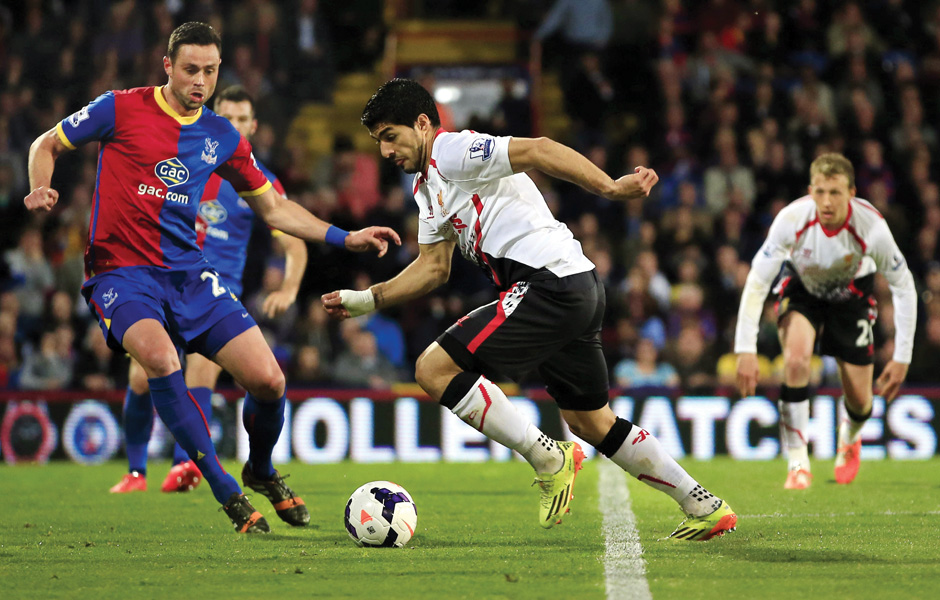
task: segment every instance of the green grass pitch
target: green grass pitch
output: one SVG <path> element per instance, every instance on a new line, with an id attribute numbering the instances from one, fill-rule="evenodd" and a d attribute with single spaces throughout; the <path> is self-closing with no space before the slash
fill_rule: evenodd
<path id="1" fill-rule="evenodd" d="M 5 510 L 0 525 L 0 597 L 6 598 L 364 598 L 504 598 L 599 599 L 607 597 L 604 566 L 605 541 L 599 505 L 598 461 L 587 461 L 576 485 L 573 512 L 562 525 L 545 532 L 536 523 L 537 495 L 527 466 L 519 462 L 475 464 L 305 465 L 294 463 L 280 469 L 293 475 L 288 483 L 307 501 L 312 518 L 310 527 L 295 530 L 280 521 L 260 494 L 251 498 L 272 524 L 272 534 L 255 536 L 236 535 L 205 484 L 191 494 L 163 494 L 158 491 L 168 463 L 151 463 L 150 491 L 123 496 L 106 493 L 123 473 L 123 462 L 87 468 L 63 461 L 43 466 L 0 467 Z M 684 461 L 684 466 L 705 486 L 727 499 L 740 517 L 736 533 L 704 543 L 661 542 L 682 519 L 672 500 L 631 479 L 628 483 L 653 599 L 808 598 L 935 598 L 940 587 L 940 458 L 925 462 L 864 462 L 857 481 L 846 487 L 831 482 L 831 461 L 814 462 L 815 483 L 808 491 L 783 491 L 785 462 Z M 341 519 L 346 498 L 358 485 L 378 478 L 396 481 L 412 493 L 418 507 L 418 527 L 414 539 L 403 549 L 357 549 L 348 538 Z M 631 590 L 618 590 L 611 597 L 631 598 Z M 225 465 L 238 474 L 239 464 Z"/>

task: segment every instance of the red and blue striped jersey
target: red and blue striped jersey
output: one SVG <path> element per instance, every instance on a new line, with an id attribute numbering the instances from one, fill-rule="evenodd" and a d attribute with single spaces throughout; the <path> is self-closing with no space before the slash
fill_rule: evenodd
<path id="1" fill-rule="evenodd" d="M 207 183 L 200 203 L 196 225 L 199 245 L 203 250 L 204 256 L 227 282 L 241 282 L 247 256 L 246 251 L 251 235 L 255 214 L 244 199 L 238 194 L 230 183 L 217 175 L 213 175 Z M 255 163 L 282 196 L 286 195 L 284 189 L 274 174 L 261 163 Z"/>
<path id="2" fill-rule="evenodd" d="M 205 185 L 214 172 L 229 181 L 241 197 L 264 193 L 271 185 L 254 160 L 249 142 L 226 120 L 204 107 L 193 117 L 182 117 L 168 105 L 159 86 L 107 92 L 76 113 L 61 121 L 56 128 L 59 140 L 70 149 L 96 139 L 99 143 L 97 175 L 85 255 L 86 278 L 121 267 L 143 265 L 179 269 L 205 264 L 195 229 L 196 216 Z"/>

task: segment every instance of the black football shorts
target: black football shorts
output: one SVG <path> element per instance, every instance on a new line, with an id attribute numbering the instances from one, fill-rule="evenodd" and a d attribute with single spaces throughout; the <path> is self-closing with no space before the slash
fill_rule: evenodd
<path id="1" fill-rule="evenodd" d="M 607 365 L 602 351 L 600 334 L 606 303 L 604 287 L 594 270 L 560 278 L 543 271 L 536 274 L 528 282 L 516 282 L 495 301 L 474 310 L 450 327 L 436 340 L 458 365 L 467 372 L 481 373 L 491 379 L 507 378 L 518 381 L 529 372 L 537 370 L 545 382 L 548 392 L 564 410 L 596 410 L 607 404 L 609 387 Z"/>
<path id="2" fill-rule="evenodd" d="M 854 285 L 857 294 L 844 301 L 830 301 L 818 298 L 808 292 L 798 277 L 791 275 L 780 283 L 776 305 L 778 324 L 786 313 L 794 311 L 804 315 L 816 330 L 818 354 L 832 356 L 854 365 L 871 365 L 874 359 L 874 342 L 873 329 L 877 316 L 876 302 L 872 295 L 875 276 L 869 275 L 855 280 Z"/>

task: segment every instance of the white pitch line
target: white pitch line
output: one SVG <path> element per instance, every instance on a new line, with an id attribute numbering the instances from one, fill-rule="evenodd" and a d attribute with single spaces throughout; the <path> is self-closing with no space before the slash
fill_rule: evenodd
<path id="1" fill-rule="evenodd" d="M 642 558 L 643 552 L 636 526 L 636 518 L 631 508 L 630 496 L 626 483 L 626 475 L 623 470 L 608 460 L 600 459 L 597 463 L 599 471 L 598 485 L 599 495 L 599 507 L 603 517 L 602 529 L 605 537 L 606 546 L 604 560 L 606 591 L 608 600 L 653 600 L 646 577 L 646 561 Z"/>
<path id="2" fill-rule="evenodd" d="M 893 511 L 890 510 L 881 512 L 853 512 L 855 511 L 836 513 L 811 513 L 795 514 L 777 513 L 745 515 L 739 515 L 739 519 L 780 518 L 822 518 L 845 517 L 863 516 L 867 517 L 874 516 L 931 516 L 940 515 L 940 511 Z"/>

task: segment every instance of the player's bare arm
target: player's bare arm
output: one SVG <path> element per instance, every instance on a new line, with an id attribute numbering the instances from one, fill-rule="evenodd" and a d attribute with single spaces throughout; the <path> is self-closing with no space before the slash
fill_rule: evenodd
<path id="1" fill-rule="evenodd" d="M 420 244 L 419 256 L 396 276 L 388 281 L 376 284 L 367 290 L 340 290 L 325 294 L 321 297 L 324 307 L 331 317 L 341 320 L 365 314 L 379 308 L 396 305 L 423 296 L 448 281 L 450 276 L 451 260 L 456 241 L 443 241 L 432 244 Z"/>
<path id="2" fill-rule="evenodd" d="M 28 169 L 31 192 L 23 199 L 28 210 L 35 211 L 41 210 L 49 212 L 58 200 L 58 192 L 50 187 L 55 161 L 61 154 L 69 150 L 59 138 L 54 127 L 37 138 L 30 147 L 28 159 Z"/>
<path id="3" fill-rule="evenodd" d="M 907 375 L 909 364 L 902 363 L 891 360 L 886 365 L 881 374 L 876 381 L 876 388 L 879 394 L 889 403 L 893 401 L 897 395 Z"/>
<path id="4" fill-rule="evenodd" d="M 271 187 L 263 193 L 245 198 L 253 210 L 270 226 L 283 232 L 308 241 L 317 242 L 325 242 L 330 225 L 323 221 L 296 203 L 283 197 Z M 397 245 L 402 244 L 399 235 L 390 228 L 373 226 L 349 233 L 345 240 L 345 248 L 354 252 L 376 251 L 379 257 L 386 255 L 389 239 Z"/>
<path id="5" fill-rule="evenodd" d="M 745 397 L 754 395 L 759 377 L 759 365 L 757 355 L 753 353 L 740 353 L 737 357 L 737 369 L 736 374 L 738 389 L 741 397 Z"/>
<path id="6" fill-rule="evenodd" d="M 303 240 L 286 234 L 279 234 L 274 237 L 285 253 L 285 276 L 281 287 L 267 296 L 262 305 L 262 312 L 271 319 L 283 313 L 295 302 L 307 263 L 307 248 Z"/>
<path id="7" fill-rule="evenodd" d="M 644 167 L 637 167 L 633 173 L 614 180 L 585 157 L 571 148 L 547 138 L 527 138 L 513 137 L 509 143 L 509 157 L 514 173 L 524 172 L 535 169 L 557 178 L 573 183 L 592 193 L 614 200 L 624 200 L 648 196 L 652 188 L 658 181 L 658 176 L 654 170 Z"/>

